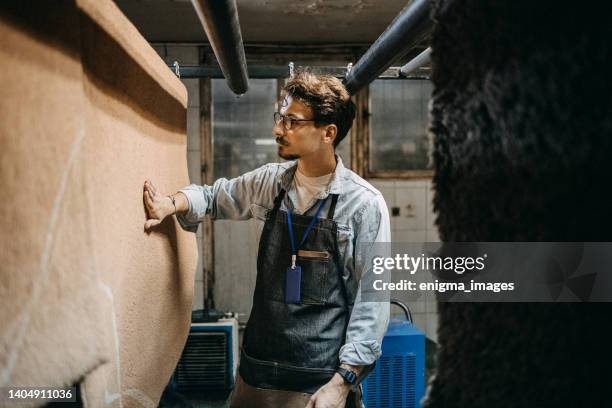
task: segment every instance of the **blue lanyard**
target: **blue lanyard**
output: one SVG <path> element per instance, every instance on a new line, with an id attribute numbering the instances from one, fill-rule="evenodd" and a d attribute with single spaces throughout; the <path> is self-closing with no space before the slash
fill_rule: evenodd
<path id="1" fill-rule="evenodd" d="M 287 207 L 288 228 L 289 232 L 292 251 L 292 269 L 295 269 L 295 265 L 297 257 L 297 251 L 304 243 L 309 233 L 316 222 L 323 207 L 327 199 L 322 200 L 317 210 L 315 215 L 312 219 L 304 232 L 300 243 L 296 248 L 293 229 L 292 222 L 292 216 L 290 208 Z"/>

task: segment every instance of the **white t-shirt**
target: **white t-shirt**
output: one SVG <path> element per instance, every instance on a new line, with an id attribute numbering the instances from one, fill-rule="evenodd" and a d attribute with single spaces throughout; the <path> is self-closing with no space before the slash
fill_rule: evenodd
<path id="1" fill-rule="evenodd" d="M 325 191 L 330 183 L 333 173 L 317 177 L 308 177 L 301 173 L 298 167 L 295 173 L 294 180 L 294 185 L 296 189 L 297 203 L 296 211 L 300 214 L 302 214 L 312 206 L 314 196 L 321 191 Z"/>

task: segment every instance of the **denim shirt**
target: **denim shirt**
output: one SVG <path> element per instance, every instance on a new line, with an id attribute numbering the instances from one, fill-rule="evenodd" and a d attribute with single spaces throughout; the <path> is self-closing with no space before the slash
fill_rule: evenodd
<path id="1" fill-rule="evenodd" d="M 387 207 L 381 193 L 363 179 L 345 167 L 337 155 L 337 165 L 327 190 L 316 194 L 304 215 L 315 216 L 317 200 L 326 198 L 330 194 L 339 194 L 334 217 L 338 227 L 338 244 L 344 281 L 348 282 L 351 275 L 355 277 L 347 287 L 348 299 L 355 299 L 347 330 L 345 343 L 340 351 L 339 362 L 357 366 L 370 365 L 380 357 L 382 340 L 387 328 L 389 317 L 389 304 L 385 302 L 367 302 L 361 300 L 360 281 L 364 273 L 373 273 L 356 261 L 356 247 L 361 243 L 390 242 L 390 223 Z M 213 219 L 247 220 L 253 217 L 264 222 L 267 210 L 272 208 L 274 199 L 282 188 L 287 192 L 282 208 L 295 208 L 297 201 L 296 192 L 292 185 L 294 175 L 297 168 L 297 160 L 281 163 L 271 163 L 233 179 L 218 178 L 212 186 L 189 185 L 180 190 L 188 199 L 189 207 L 188 212 L 176 216 L 180 224 L 187 231 L 196 232 L 199 224 L 207 214 Z M 325 216 L 329 201 L 321 213 Z"/>

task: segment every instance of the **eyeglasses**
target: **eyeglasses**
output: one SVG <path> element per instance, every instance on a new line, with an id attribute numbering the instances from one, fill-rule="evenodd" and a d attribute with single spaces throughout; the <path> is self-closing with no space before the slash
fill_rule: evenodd
<path id="1" fill-rule="evenodd" d="M 294 122 L 314 122 L 314 119 L 306 120 L 308 119 L 298 119 L 283 115 L 279 112 L 275 112 L 274 115 L 274 122 L 278 125 L 282 120 L 283 125 L 286 130 L 290 130 L 291 129 Z"/>

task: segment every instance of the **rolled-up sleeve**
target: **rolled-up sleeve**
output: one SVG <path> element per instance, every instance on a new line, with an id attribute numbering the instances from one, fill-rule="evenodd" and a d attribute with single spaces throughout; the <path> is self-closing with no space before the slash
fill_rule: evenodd
<path id="1" fill-rule="evenodd" d="M 176 215 L 179 223 L 183 229 L 193 232 L 197 231 L 198 224 L 208 215 L 213 219 L 223 219 L 244 220 L 251 217 L 251 204 L 271 200 L 271 193 L 275 185 L 275 173 L 270 165 L 265 165 L 257 169 L 235 178 L 229 179 L 221 178 L 215 181 L 212 186 L 206 185 L 200 186 L 192 184 L 179 190 L 187 197 L 188 205 L 187 212 Z"/>
<path id="2" fill-rule="evenodd" d="M 363 301 L 361 294 L 361 283 L 364 279 L 364 274 L 373 273 L 370 269 L 366 268 L 363 263 L 357 262 L 355 266 L 355 274 L 360 277 L 359 287 L 351 314 L 347 330 L 346 341 L 340 351 L 339 362 L 356 366 L 365 366 L 373 364 L 381 355 L 381 346 L 389 321 L 389 301 Z M 391 243 L 389 214 L 382 195 L 378 194 L 375 199 L 370 201 L 361 213 L 359 226 L 356 231 L 355 248 L 370 243 Z"/>
<path id="3" fill-rule="evenodd" d="M 192 184 L 179 190 L 182 193 L 187 197 L 188 205 L 188 212 L 181 214 L 177 214 L 177 219 L 184 230 L 192 232 L 196 232 L 199 224 L 203 219 L 206 213 L 208 207 L 207 194 L 207 190 L 211 188 L 208 186 L 200 186 Z"/>

